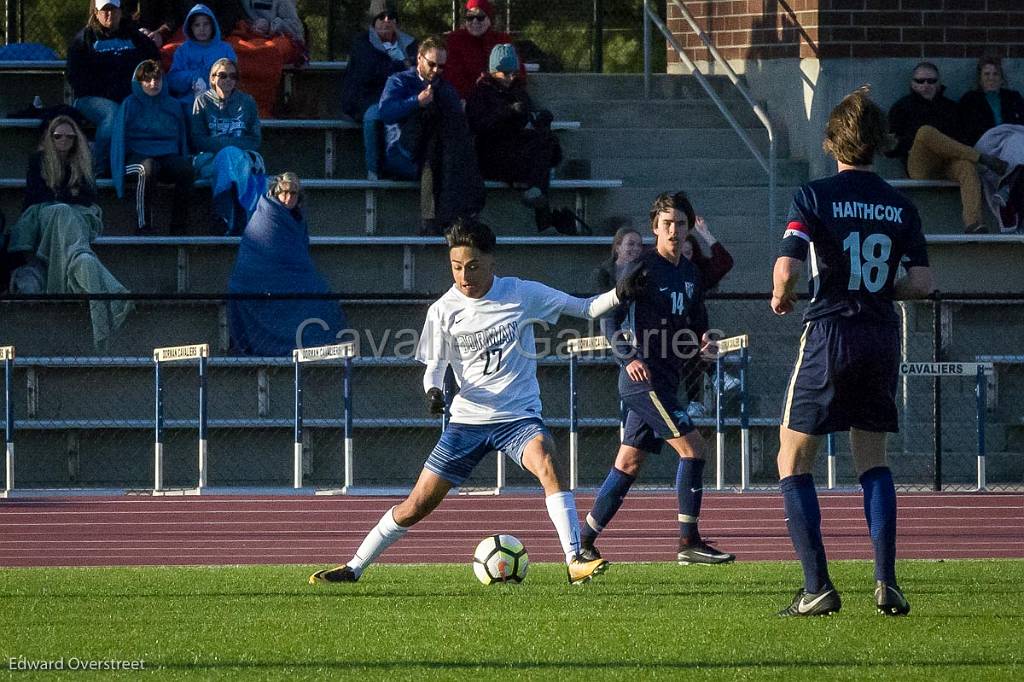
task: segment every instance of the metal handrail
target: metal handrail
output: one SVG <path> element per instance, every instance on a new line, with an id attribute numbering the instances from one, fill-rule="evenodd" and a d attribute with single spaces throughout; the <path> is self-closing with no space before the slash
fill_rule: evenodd
<path id="1" fill-rule="evenodd" d="M 678 0 L 669 0 L 678 10 L 709 51 L 714 60 L 725 72 L 734 86 L 748 103 L 768 134 L 769 142 L 769 154 L 766 160 L 746 131 L 737 121 L 701 71 L 685 52 L 651 4 L 650 0 L 644 0 L 644 24 L 643 29 L 644 51 L 644 99 L 650 99 L 650 53 L 651 45 L 649 25 L 654 24 L 716 105 L 723 116 L 746 145 L 768 176 L 768 227 L 773 230 L 776 217 L 776 165 L 777 141 L 774 129 L 765 111 L 755 100 L 734 71 L 719 53 L 708 36 L 697 24 L 683 3 Z"/>

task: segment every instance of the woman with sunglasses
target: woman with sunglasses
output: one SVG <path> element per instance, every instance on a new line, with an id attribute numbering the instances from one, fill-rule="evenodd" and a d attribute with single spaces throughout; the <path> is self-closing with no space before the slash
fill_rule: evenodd
<path id="1" fill-rule="evenodd" d="M 490 55 L 495 45 L 512 43 L 511 35 L 492 29 L 496 14 L 493 6 L 489 0 L 468 0 L 465 5 L 464 25 L 446 35 L 446 41 L 448 49 L 448 61 L 444 76 L 455 88 L 462 100 L 467 100 L 473 91 L 480 76 L 488 71 Z M 526 77 L 525 66 L 517 59 L 519 65 L 517 70 L 520 80 Z"/>
<path id="2" fill-rule="evenodd" d="M 23 202 L 23 209 L 36 204 L 56 202 L 72 205 L 87 206 L 96 204 L 97 195 L 88 143 L 81 130 L 72 118 L 62 115 L 54 118 L 44 128 L 37 151 L 30 155 L 26 179 L 26 189 Z"/>
<path id="3" fill-rule="evenodd" d="M 261 127 L 257 105 L 252 97 L 238 89 L 239 70 L 235 61 L 223 57 L 213 64 L 209 72 L 210 89 L 198 96 L 192 108 L 190 123 L 193 148 L 197 152 L 193 162 L 197 177 L 211 181 L 214 212 L 223 225 L 225 234 L 241 234 L 265 186 L 265 164 L 258 151 L 261 144 Z"/>
<path id="4" fill-rule="evenodd" d="M 38 148 L 29 158 L 22 215 L 11 229 L 8 249 L 15 267 L 11 284 L 11 291 L 25 293 L 126 293 L 127 289 L 104 267 L 90 247 L 102 230 L 102 212 L 96 204 L 97 196 L 88 141 L 72 117 L 60 115 L 45 124 Z M 132 308 L 131 301 L 112 300 L 90 302 L 94 341 L 98 350 L 104 350 L 111 334 L 119 328 Z"/>
<path id="5" fill-rule="evenodd" d="M 369 30 L 360 32 L 354 39 L 341 91 L 341 104 L 343 112 L 357 122 L 362 122 L 367 174 L 370 179 L 378 179 L 381 169 L 381 148 L 383 144 L 383 128 L 380 118 L 379 102 L 387 80 L 392 75 L 410 68 L 416 63 L 418 44 L 416 39 L 398 29 L 398 15 L 395 0 L 372 0 L 368 10 Z"/>

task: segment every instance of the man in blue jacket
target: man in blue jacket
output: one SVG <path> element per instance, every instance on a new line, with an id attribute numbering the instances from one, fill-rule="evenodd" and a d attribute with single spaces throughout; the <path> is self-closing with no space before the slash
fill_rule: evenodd
<path id="1" fill-rule="evenodd" d="M 440 78 L 447 62 L 447 52 L 442 38 L 429 37 L 420 44 L 415 67 L 389 76 L 380 100 L 380 118 L 386 126 L 386 148 L 383 169 L 387 174 L 400 179 L 414 179 L 421 176 L 422 234 L 440 234 L 442 229 L 460 217 L 475 217 L 484 205 L 484 189 L 468 124 L 457 93 L 451 85 Z"/>

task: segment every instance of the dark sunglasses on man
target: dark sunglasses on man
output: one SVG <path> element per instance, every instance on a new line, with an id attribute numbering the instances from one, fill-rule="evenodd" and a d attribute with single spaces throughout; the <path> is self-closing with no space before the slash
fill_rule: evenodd
<path id="1" fill-rule="evenodd" d="M 486 21 L 487 15 L 482 13 L 477 13 L 473 14 L 466 14 L 464 19 L 468 22 L 481 22 Z"/>
<path id="2" fill-rule="evenodd" d="M 933 85 L 938 83 L 939 78 L 912 78 L 913 82 L 917 84 L 926 84 Z"/>

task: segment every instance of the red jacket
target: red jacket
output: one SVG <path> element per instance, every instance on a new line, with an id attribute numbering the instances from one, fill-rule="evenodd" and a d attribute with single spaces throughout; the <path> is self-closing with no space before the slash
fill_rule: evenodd
<path id="1" fill-rule="evenodd" d="M 466 100 L 475 87 L 476 82 L 481 74 L 488 71 L 490 52 L 496 44 L 512 43 L 512 39 L 508 34 L 492 30 L 488 31 L 478 38 L 471 35 L 464 26 L 447 34 L 447 62 L 444 76 L 455 88 L 461 99 Z M 524 63 L 520 60 L 520 78 L 524 78 L 526 74 Z"/>

